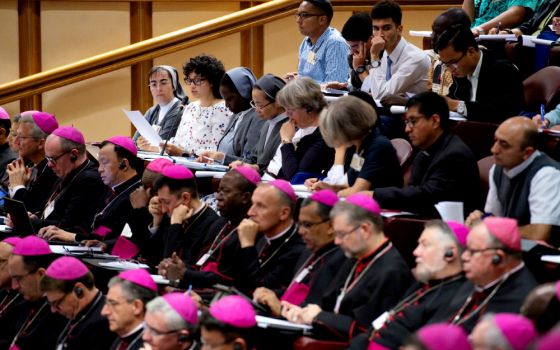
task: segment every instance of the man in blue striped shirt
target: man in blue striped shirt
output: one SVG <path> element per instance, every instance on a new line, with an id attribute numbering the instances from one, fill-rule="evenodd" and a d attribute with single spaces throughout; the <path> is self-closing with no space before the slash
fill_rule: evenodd
<path id="1" fill-rule="evenodd" d="M 299 52 L 298 75 L 310 77 L 319 83 L 334 81 L 343 82 L 348 80 L 348 68 L 347 57 L 350 52 L 349 47 L 345 40 L 338 31 L 330 26 L 333 15 L 333 9 L 329 0 L 306 0 L 301 3 L 295 15 L 299 30 L 306 37 L 300 45 Z M 292 73 L 287 75 L 288 80 L 296 75 Z"/>

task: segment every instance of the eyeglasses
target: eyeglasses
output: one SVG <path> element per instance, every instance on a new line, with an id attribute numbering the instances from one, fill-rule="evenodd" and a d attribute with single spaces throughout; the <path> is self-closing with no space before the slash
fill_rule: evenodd
<path id="1" fill-rule="evenodd" d="M 113 300 L 111 300 L 107 299 L 105 305 L 109 308 L 114 309 L 118 307 L 118 306 L 123 304 L 128 303 L 130 304 L 131 302 L 125 300 L 124 302 L 120 302 Z"/>
<path id="2" fill-rule="evenodd" d="M 299 13 L 295 13 L 294 15 L 294 19 L 295 17 L 296 21 L 301 19 L 304 20 L 311 17 L 317 17 L 326 15 L 324 14 L 316 14 L 310 13 L 303 12 Z"/>
<path id="3" fill-rule="evenodd" d="M 32 274 L 36 272 L 36 270 L 25 273 L 26 274 L 21 275 L 12 275 L 11 278 L 19 283 L 22 280 L 27 276 Z"/>
<path id="4" fill-rule="evenodd" d="M 194 79 L 184 78 L 184 82 L 188 85 L 194 84 L 196 86 L 200 86 L 203 82 L 207 80 L 206 78 L 196 78 Z"/>
<path id="5" fill-rule="evenodd" d="M 322 224 L 329 221 L 329 219 L 327 219 L 317 222 L 312 222 L 300 221 L 299 224 L 300 227 L 305 229 L 307 230 L 313 227 L 314 226 Z"/>
<path id="6" fill-rule="evenodd" d="M 56 300 L 52 301 L 47 300 L 48 304 L 53 308 L 58 309 L 59 307 L 70 293 L 65 293 L 64 295 Z"/>
<path id="7" fill-rule="evenodd" d="M 63 153 L 56 156 L 51 157 L 49 156 L 45 156 L 48 162 L 52 163 L 53 165 L 56 164 L 57 160 L 61 158 L 63 156 L 71 152 L 73 150 L 69 150 L 64 152 Z"/>
<path id="8" fill-rule="evenodd" d="M 339 238 L 341 239 L 350 234 L 354 232 L 359 228 L 360 228 L 360 225 L 355 226 L 352 230 L 344 232 L 342 231 L 335 231 L 334 233 L 335 237 Z"/>
<path id="9" fill-rule="evenodd" d="M 272 101 L 262 106 L 257 106 L 255 102 L 256 101 L 251 100 L 250 103 L 250 104 L 253 108 L 262 110 L 268 106 L 269 105 L 273 103 L 275 101 Z"/>
<path id="10" fill-rule="evenodd" d="M 149 332 L 152 336 L 157 337 L 168 335 L 180 332 L 181 330 L 162 331 L 155 329 L 147 324 L 145 324 L 145 332 Z"/>
<path id="11" fill-rule="evenodd" d="M 466 253 L 467 253 L 472 256 L 478 253 L 481 253 L 487 251 L 501 249 L 503 248 L 495 247 L 486 247 L 488 248 L 478 249 L 473 249 L 467 248 L 463 251 Z"/>
<path id="12" fill-rule="evenodd" d="M 424 117 L 420 116 L 418 117 L 411 117 L 407 118 L 404 120 L 405 126 L 409 127 L 410 128 L 414 127 L 417 122 L 421 119 L 425 119 Z"/>
<path id="13" fill-rule="evenodd" d="M 31 136 L 23 136 L 19 134 L 16 133 L 13 137 L 18 139 L 38 139 L 37 137 Z"/>
<path id="14" fill-rule="evenodd" d="M 463 59 L 466 54 L 466 52 L 462 53 L 461 57 L 457 59 L 448 61 L 449 62 L 441 62 L 444 67 L 455 68 L 457 68 L 458 63 Z"/>

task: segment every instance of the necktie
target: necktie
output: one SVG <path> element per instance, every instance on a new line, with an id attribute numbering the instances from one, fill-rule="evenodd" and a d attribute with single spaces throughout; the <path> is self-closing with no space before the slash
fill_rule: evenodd
<path id="1" fill-rule="evenodd" d="M 126 350 L 128 348 L 129 342 L 125 339 L 121 339 L 121 341 L 117 349 L 118 350 Z"/>
<path id="2" fill-rule="evenodd" d="M 388 81 L 390 80 L 392 75 L 391 72 L 391 67 L 393 62 L 390 57 L 387 57 L 387 66 L 386 77 L 386 81 Z"/>

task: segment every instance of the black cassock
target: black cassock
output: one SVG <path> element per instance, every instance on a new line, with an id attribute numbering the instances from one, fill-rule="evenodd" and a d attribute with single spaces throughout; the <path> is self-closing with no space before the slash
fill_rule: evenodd
<path id="1" fill-rule="evenodd" d="M 142 338 L 144 331 L 144 327 L 140 327 L 137 331 L 123 338 L 119 338 L 115 339 L 110 349 L 111 350 L 123 350 L 121 349 L 130 350 L 139 350 L 144 345 Z"/>

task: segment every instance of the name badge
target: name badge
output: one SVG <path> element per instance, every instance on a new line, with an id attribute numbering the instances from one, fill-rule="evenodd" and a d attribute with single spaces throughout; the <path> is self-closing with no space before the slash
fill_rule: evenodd
<path id="1" fill-rule="evenodd" d="M 307 62 L 313 65 L 315 65 L 316 61 L 316 55 L 314 51 L 310 50 L 308 53 L 307 58 Z"/>
<path id="2" fill-rule="evenodd" d="M 50 201 L 47 206 L 43 212 L 43 219 L 49 218 L 48 217 L 54 210 L 55 203 L 54 201 Z"/>
<path id="3" fill-rule="evenodd" d="M 301 283 L 309 273 L 309 269 L 308 268 L 304 268 L 295 278 L 294 281 L 297 283 Z"/>
<path id="4" fill-rule="evenodd" d="M 350 167 L 356 171 L 361 171 L 364 164 L 364 158 L 355 153 L 354 152 L 350 165 Z"/>
<path id="5" fill-rule="evenodd" d="M 211 256 L 211 253 L 206 253 L 196 262 L 196 266 L 201 267 L 206 263 Z"/>
<path id="6" fill-rule="evenodd" d="M 388 319 L 389 317 L 389 313 L 386 311 L 377 318 L 372 322 L 372 325 L 375 330 L 380 330 L 384 325 Z"/>

